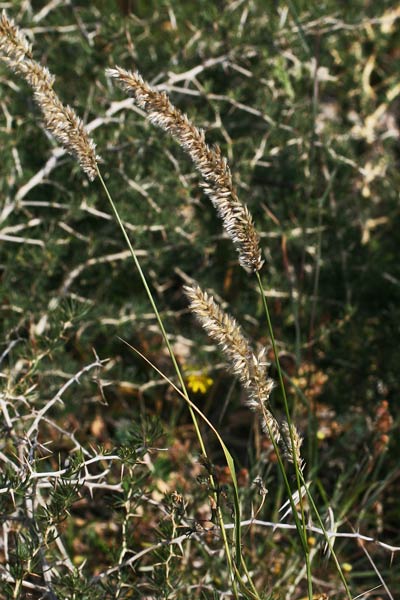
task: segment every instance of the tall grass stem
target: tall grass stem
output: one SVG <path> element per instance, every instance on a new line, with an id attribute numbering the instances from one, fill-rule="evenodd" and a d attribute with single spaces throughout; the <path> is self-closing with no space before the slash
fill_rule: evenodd
<path id="1" fill-rule="evenodd" d="M 201 450 L 202 454 L 207 458 L 207 453 L 197 419 L 191 404 L 182 374 L 172 348 L 160 314 L 144 273 L 126 230 L 107 186 L 98 168 L 98 176 L 113 212 L 133 259 L 159 325 L 163 338 L 165 342 L 185 398 L 188 404 L 189 410 L 194 426 Z M 244 563 L 242 555 L 241 544 L 240 507 L 238 493 L 238 489 L 233 460 L 227 453 L 226 446 L 224 450 L 233 482 L 234 492 L 235 520 L 235 533 L 236 561 L 239 568 Z M 223 516 L 221 510 L 218 505 L 216 498 L 217 514 L 229 569 L 232 581 L 233 591 L 235 598 L 239 598 L 236 581 L 236 574 L 224 524 Z M 215 483 L 210 473 L 210 483 L 213 489 L 215 489 Z"/>
<path id="2" fill-rule="evenodd" d="M 259 272 L 255 272 L 261 295 L 267 323 L 268 331 L 273 350 L 284 407 L 287 422 L 296 477 L 297 491 L 298 489 L 301 518 L 301 523 L 298 518 L 297 511 L 285 469 L 282 460 L 278 446 L 272 437 L 271 437 L 278 460 L 279 467 L 284 480 L 298 532 L 302 543 L 306 565 L 307 581 L 309 600 L 312 600 L 312 582 L 310 557 L 307 539 L 307 533 L 304 509 L 302 495 L 301 473 L 300 466 L 296 457 L 296 448 L 295 441 L 291 424 L 291 419 L 283 377 L 280 365 L 279 357 L 267 302 Z"/>

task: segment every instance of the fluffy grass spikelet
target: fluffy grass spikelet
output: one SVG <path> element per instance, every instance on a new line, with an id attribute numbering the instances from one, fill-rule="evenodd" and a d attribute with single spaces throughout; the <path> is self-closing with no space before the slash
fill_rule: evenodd
<path id="1" fill-rule="evenodd" d="M 195 127 L 184 114 L 171 103 L 166 93 L 155 90 L 144 81 L 140 74 L 116 67 L 107 71 L 108 75 L 118 80 L 121 85 L 133 98 L 136 104 L 146 112 L 150 122 L 159 127 L 170 134 L 190 157 L 203 178 L 202 186 L 223 222 L 223 226 L 237 249 L 241 266 L 250 271 L 259 271 L 263 264 L 258 236 L 253 223 L 251 215 L 247 207 L 240 202 L 233 184 L 230 169 L 218 146 L 211 147 L 206 144 L 204 131 Z"/>
<path id="2" fill-rule="evenodd" d="M 289 425 L 285 420 L 281 425 L 282 441 L 283 451 L 284 455 L 289 462 L 294 463 L 296 462 L 301 471 L 303 467 L 303 460 L 301 457 L 300 450 L 303 440 L 303 439 L 299 434 L 295 425 L 293 424 Z M 292 443 L 292 437 L 293 439 L 293 446 Z"/>
<path id="3" fill-rule="evenodd" d="M 231 371 L 238 376 L 247 396 L 246 405 L 252 410 L 259 413 L 264 432 L 273 437 L 276 442 L 280 440 L 279 426 L 268 407 L 269 397 L 274 385 L 273 381 L 267 375 L 268 364 L 264 359 L 264 349 L 256 355 L 253 351 L 249 342 L 242 332 L 241 328 L 234 318 L 223 311 L 215 301 L 213 297 L 202 291 L 199 286 L 185 286 L 184 291 L 190 302 L 190 309 L 196 316 L 210 337 L 220 345 L 229 362 Z"/>
<path id="4" fill-rule="evenodd" d="M 63 105 L 53 89 L 54 78 L 47 69 L 33 59 L 30 45 L 23 34 L 7 16 L 3 10 L 0 21 L 0 58 L 16 73 L 22 76 L 33 89 L 35 99 L 43 114 L 45 127 L 69 153 L 76 157 L 80 165 L 91 181 L 97 176 L 97 157 L 95 151 L 95 145 L 89 136 L 82 122 L 71 107 Z"/>

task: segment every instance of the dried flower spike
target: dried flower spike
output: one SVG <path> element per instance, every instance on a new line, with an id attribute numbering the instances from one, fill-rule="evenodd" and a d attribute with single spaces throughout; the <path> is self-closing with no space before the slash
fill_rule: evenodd
<path id="1" fill-rule="evenodd" d="M 283 449 L 284 455 L 288 461 L 293 463 L 296 462 L 301 471 L 303 467 L 303 460 L 301 457 L 300 450 L 303 440 L 299 434 L 294 424 L 291 424 L 290 429 L 288 424 L 285 420 L 281 426 Z M 291 432 L 293 437 L 294 447 L 292 445 Z"/>
<path id="2" fill-rule="evenodd" d="M 185 286 L 184 291 L 190 301 L 190 308 L 195 314 L 210 337 L 218 343 L 229 360 L 231 371 L 238 376 L 247 394 L 246 405 L 252 410 L 259 413 L 264 432 L 273 437 L 276 442 L 280 440 L 279 426 L 268 407 L 269 397 L 274 385 L 273 381 L 267 376 L 267 368 L 268 364 L 264 359 L 264 353 L 254 354 L 249 342 L 244 335 L 239 325 L 234 318 L 224 312 L 211 296 L 204 292 L 197 286 Z"/>
<path id="3" fill-rule="evenodd" d="M 253 271 L 259 271 L 263 265 L 258 236 L 253 223 L 251 215 L 246 206 L 241 203 L 234 188 L 230 170 L 226 160 L 221 154 L 220 148 L 216 145 L 212 147 L 206 145 L 204 131 L 195 127 L 183 113 L 173 106 L 165 92 L 160 92 L 150 87 L 137 72 L 132 72 L 117 68 L 107 70 L 108 75 L 116 79 L 131 96 L 139 107 L 145 110 L 151 122 L 170 134 L 188 154 L 204 180 L 202 186 L 209 197 L 222 221 L 227 234 L 232 240 L 239 254 L 239 263 L 246 269 Z"/>
<path id="4" fill-rule="evenodd" d="M 32 59 L 31 47 L 23 34 L 7 16 L 3 10 L 0 21 L 0 58 L 16 73 L 23 76 L 27 82 L 33 89 L 35 99 L 42 111 L 46 128 L 64 147 L 69 153 L 75 156 L 90 180 L 94 180 L 97 175 L 97 157 L 95 151 L 95 144 L 88 135 L 82 122 L 71 107 L 63 105 L 53 89 L 54 78 L 47 69 Z"/>

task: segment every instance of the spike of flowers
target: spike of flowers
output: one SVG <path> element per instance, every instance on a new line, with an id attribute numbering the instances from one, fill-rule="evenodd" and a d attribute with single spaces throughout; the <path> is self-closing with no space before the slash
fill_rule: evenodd
<path id="1" fill-rule="evenodd" d="M 97 175 L 97 162 L 99 158 L 95 152 L 95 145 L 89 136 L 82 122 L 71 107 L 63 105 L 53 89 L 54 78 L 47 69 L 33 59 L 30 45 L 25 37 L 12 20 L 8 18 L 6 12 L 3 10 L 0 21 L 0 58 L 16 73 L 22 76 L 33 89 L 35 99 L 43 114 L 46 129 L 60 142 L 69 153 L 75 156 L 90 180 L 94 180 Z"/>
<path id="2" fill-rule="evenodd" d="M 288 461 L 292 463 L 296 462 L 300 470 L 302 470 L 304 463 L 301 457 L 300 450 L 303 440 L 299 434 L 295 425 L 291 424 L 290 429 L 288 424 L 285 420 L 281 426 L 283 452 Z M 293 439 L 294 444 L 292 447 L 291 432 Z"/>
<path id="3" fill-rule="evenodd" d="M 240 202 L 233 184 L 230 169 L 218 146 L 211 147 L 206 144 L 204 131 L 195 127 L 184 114 L 171 103 L 166 93 L 158 91 L 149 86 L 137 72 L 131 72 L 118 67 L 107 70 L 108 75 L 118 80 L 120 84 L 133 98 L 136 104 L 146 112 L 149 119 L 152 123 L 170 134 L 189 155 L 204 180 L 202 186 L 223 222 L 224 227 L 228 235 L 232 240 L 239 254 L 239 261 L 242 267 L 251 271 L 259 271 L 263 265 L 258 237 L 248 208 Z"/>
<path id="4" fill-rule="evenodd" d="M 267 434 L 271 434 L 277 443 L 280 438 L 279 427 L 269 408 L 269 397 L 274 385 L 273 381 L 267 376 L 267 368 L 268 364 L 265 360 L 263 351 L 256 355 L 235 319 L 224 312 L 211 296 L 204 292 L 197 286 L 185 286 L 184 290 L 190 302 L 190 307 L 210 337 L 218 343 L 229 360 L 231 371 L 238 376 L 247 394 L 247 399 L 245 403 L 250 409 L 259 413 L 263 429 Z"/>

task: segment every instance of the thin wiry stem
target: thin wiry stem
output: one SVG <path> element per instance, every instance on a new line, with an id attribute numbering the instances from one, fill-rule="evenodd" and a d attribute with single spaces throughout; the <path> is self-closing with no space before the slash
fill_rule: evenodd
<path id="1" fill-rule="evenodd" d="M 120 228 L 131 255 L 139 274 L 141 280 L 152 307 L 168 350 L 184 396 L 188 404 L 190 413 L 203 456 L 207 458 L 207 453 L 203 439 L 197 420 L 196 416 L 190 402 L 188 394 L 182 374 L 171 345 L 160 314 L 140 263 L 118 211 L 106 184 L 98 169 L 98 176 L 104 190 L 117 222 Z M 237 587 L 233 565 L 233 561 L 227 537 L 225 532 L 223 516 L 220 507 L 217 508 L 217 517 L 219 521 L 229 570 L 231 575 L 234 597 L 238 598 Z M 237 520 L 240 521 L 240 513 L 239 505 L 237 505 Z M 215 483 L 211 474 L 210 481 L 212 487 L 215 488 Z M 240 553 L 238 548 L 238 555 Z"/>
<path id="2" fill-rule="evenodd" d="M 247 207 L 240 202 L 233 184 L 230 169 L 218 146 L 211 147 L 206 144 L 204 131 L 195 127 L 184 114 L 171 103 L 166 93 L 157 91 L 149 86 L 137 72 L 131 72 L 118 67 L 107 70 L 108 75 L 116 79 L 133 98 L 137 105 L 144 110 L 152 123 L 170 134 L 188 154 L 203 178 L 202 186 L 223 222 L 224 227 L 228 235 L 232 240 L 239 254 L 239 261 L 242 267 L 250 271 L 259 271 L 263 264 L 258 236 L 253 223 L 251 215 Z"/>
<path id="3" fill-rule="evenodd" d="M 307 575 L 308 595 L 310 600 L 312 600 L 312 586 L 311 565 L 307 540 L 305 515 L 302 496 L 302 491 L 300 478 L 302 474 L 300 458 L 298 458 L 299 444 L 296 436 L 297 432 L 292 425 L 284 382 L 276 344 L 269 312 L 268 304 L 263 289 L 260 274 L 256 273 L 257 280 L 262 298 L 264 310 L 267 322 L 267 327 L 273 350 L 278 374 L 279 384 L 282 395 L 285 413 L 288 425 L 286 438 L 287 446 L 287 451 L 292 455 L 295 470 L 297 489 L 299 495 L 299 499 L 301 518 L 301 522 L 296 516 L 297 514 L 290 491 L 290 487 L 279 454 L 277 455 L 279 465 L 289 497 L 299 536 L 302 542 L 306 566 Z"/>

